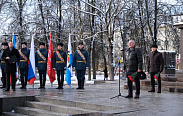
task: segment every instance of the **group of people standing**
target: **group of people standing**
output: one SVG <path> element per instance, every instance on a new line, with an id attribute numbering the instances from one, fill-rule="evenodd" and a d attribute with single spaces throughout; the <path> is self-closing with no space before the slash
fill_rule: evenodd
<path id="1" fill-rule="evenodd" d="M 140 94 L 140 81 L 138 77 L 138 73 L 135 72 L 141 72 L 143 69 L 143 62 L 142 53 L 141 49 L 135 46 L 135 42 L 134 40 L 130 40 L 128 44 L 128 48 L 129 47 L 126 52 L 125 61 L 123 69 L 123 72 L 126 72 L 127 76 L 128 77 L 132 76 L 130 75 L 136 74 L 135 79 L 134 77 L 136 91 L 134 99 L 138 99 Z M 157 76 L 158 84 L 158 89 L 157 93 L 161 93 L 161 78 L 160 74 L 163 70 L 164 64 L 164 60 L 162 55 L 163 54 L 157 51 L 158 46 L 155 44 L 154 43 L 151 47 L 151 51 L 149 55 L 147 65 L 147 69 L 150 74 L 151 80 L 151 90 L 147 91 L 150 92 L 155 92 L 155 76 Z M 128 79 L 128 95 L 124 97 L 127 98 L 133 98 L 133 84 L 131 79 L 129 78 Z"/>
<path id="2" fill-rule="evenodd" d="M 5 88 L 5 92 L 10 90 L 10 78 L 11 76 L 12 84 L 12 90 L 15 91 L 16 75 L 17 70 L 16 65 L 18 65 L 20 73 L 21 86 L 20 89 L 26 89 L 28 77 L 29 59 L 30 50 L 27 47 L 27 42 L 22 42 L 21 45 L 21 49 L 19 50 L 15 49 L 13 43 L 14 42 L 3 42 L 2 45 L 3 50 L 1 52 L 1 64 L 2 78 L 1 78 L 3 85 L 1 88 Z M 90 64 L 88 52 L 84 50 L 84 46 L 83 42 L 79 42 L 77 51 L 74 53 L 73 64 L 72 66 L 75 67 L 78 81 L 78 88 L 76 89 L 84 89 L 85 75 L 86 68 L 88 68 Z M 54 52 L 52 65 L 55 70 L 56 70 L 57 74 L 58 87 L 55 89 L 63 89 L 64 81 L 64 70 L 66 69 L 67 61 L 67 55 L 63 48 L 63 43 L 57 43 L 57 48 L 55 52 Z M 39 49 L 36 51 L 35 56 L 35 63 L 39 74 L 40 86 L 38 89 L 45 89 L 46 78 L 47 62 L 48 56 L 48 52 L 45 47 L 45 43 L 40 41 L 39 45 Z"/>

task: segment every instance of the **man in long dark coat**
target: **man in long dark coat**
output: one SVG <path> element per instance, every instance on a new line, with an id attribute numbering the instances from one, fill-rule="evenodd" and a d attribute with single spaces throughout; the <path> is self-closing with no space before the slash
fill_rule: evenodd
<path id="1" fill-rule="evenodd" d="M 9 42 L 9 47 L 3 52 L 2 59 L 5 60 L 5 65 L 6 81 L 6 87 L 5 91 L 9 91 L 10 87 L 10 75 L 11 73 L 12 81 L 12 88 L 14 92 L 15 90 L 16 74 L 16 62 L 19 62 L 20 57 L 19 54 L 18 50 L 14 48 L 13 42 Z M 10 62 L 11 61 L 13 62 Z"/>
<path id="2" fill-rule="evenodd" d="M 161 93 L 161 79 L 160 74 L 163 70 L 164 64 L 164 60 L 162 55 L 163 54 L 157 51 L 158 46 L 154 44 L 153 44 L 151 48 L 152 50 L 152 51 L 149 55 L 149 57 L 147 65 L 148 72 L 150 72 L 151 80 L 151 86 L 152 86 L 150 91 L 147 92 L 155 92 L 155 83 L 154 76 L 157 75 L 158 79 L 158 92 L 156 93 Z"/>

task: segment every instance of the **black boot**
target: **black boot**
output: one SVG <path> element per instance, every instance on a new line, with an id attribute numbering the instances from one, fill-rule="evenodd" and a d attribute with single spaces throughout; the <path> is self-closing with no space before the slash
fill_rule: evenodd
<path id="1" fill-rule="evenodd" d="M 55 89 L 61 89 L 61 87 L 60 78 L 57 78 L 58 83 L 58 87 Z"/>
<path id="2" fill-rule="evenodd" d="M 61 89 L 63 89 L 64 81 L 64 79 L 61 79 L 60 88 Z"/>
<path id="3" fill-rule="evenodd" d="M 25 78 L 24 89 L 26 89 L 27 83 L 27 78 Z"/>
<path id="4" fill-rule="evenodd" d="M 40 87 L 37 89 L 41 89 L 43 87 L 42 84 L 42 76 L 40 79 Z"/>
<path id="5" fill-rule="evenodd" d="M 78 79 L 78 88 L 76 89 L 81 89 L 81 79 Z"/>
<path id="6" fill-rule="evenodd" d="M 21 79 L 21 83 L 22 87 L 20 87 L 20 89 L 24 89 L 24 79 Z"/>
<path id="7" fill-rule="evenodd" d="M 45 89 L 46 78 L 43 78 L 43 87 L 41 88 Z"/>
<path id="8" fill-rule="evenodd" d="M 81 79 L 81 89 L 84 89 L 84 85 L 85 79 Z"/>

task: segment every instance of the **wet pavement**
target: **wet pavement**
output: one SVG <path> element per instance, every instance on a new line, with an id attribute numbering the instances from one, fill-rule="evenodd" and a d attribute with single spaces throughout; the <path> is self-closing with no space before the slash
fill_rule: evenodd
<path id="1" fill-rule="evenodd" d="M 8 92 L 4 92 L 1 88 L 0 91 L 0 97 L 5 97 L 24 96 L 42 96 L 50 98 L 55 98 L 60 99 L 71 100 L 88 103 L 97 104 L 108 106 L 111 106 L 120 108 L 122 109 L 112 109 L 108 111 L 104 111 L 107 113 L 110 113 L 117 116 L 164 116 L 162 115 L 169 116 L 182 116 L 183 114 L 183 94 L 179 93 L 161 92 L 163 93 L 148 93 L 147 91 L 141 90 L 140 98 L 138 99 L 132 99 L 134 98 L 129 99 L 122 97 L 126 95 L 127 95 L 128 91 L 125 89 L 123 89 L 123 85 L 126 84 L 124 80 L 121 83 L 121 96 L 118 98 L 110 99 L 110 98 L 118 95 L 118 82 L 117 80 L 115 81 L 108 81 L 105 83 L 96 84 L 96 85 L 92 84 L 88 84 L 86 85 L 84 90 L 77 90 L 77 85 L 71 85 L 71 88 L 67 85 L 65 85 L 63 90 L 61 90 L 53 89 L 57 87 L 55 83 L 51 89 L 49 84 L 46 85 L 46 89 L 42 89 L 42 90 L 37 89 L 39 86 L 39 84 L 35 84 L 35 88 L 33 90 L 32 86 L 28 85 L 27 89 L 23 90 L 19 89 L 21 85 L 17 85 L 16 90 L 17 91 L 13 91 L 11 90 Z"/>

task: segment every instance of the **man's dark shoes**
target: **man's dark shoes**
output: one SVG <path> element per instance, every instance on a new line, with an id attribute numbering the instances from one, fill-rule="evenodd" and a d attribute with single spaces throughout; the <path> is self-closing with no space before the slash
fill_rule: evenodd
<path id="1" fill-rule="evenodd" d="M 16 91 L 16 89 L 13 89 L 13 91 Z"/>
<path id="2" fill-rule="evenodd" d="M 20 86 L 20 89 L 24 89 L 26 88 L 22 86 L 21 88 Z"/>
<path id="3" fill-rule="evenodd" d="M 126 98 L 133 98 L 133 95 L 128 95 L 126 96 L 124 97 Z"/>
<path id="4" fill-rule="evenodd" d="M 2 86 L 1 88 L 0 86 L 1 89 L 6 88 Z"/>
<path id="5" fill-rule="evenodd" d="M 157 93 L 161 93 L 161 91 L 157 91 Z"/>
<path id="6" fill-rule="evenodd" d="M 9 91 L 9 89 L 5 89 L 4 91 Z"/>
<path id="7" fill-rule="evenodd" d="M 134 99 L 138 99 L 139 97 L 140 96 L 136 94 L 134 98 Z"/>
<path id="8" fill-rule="evenodd" d="M 81 87 L 77 87 L 79 88 L 75 88 L 77 89 L 81 89 Z"/>
<path id="9" fill-rule="evenodd" d="M 151 90 L 147 92 L 155 92 L 155 90 L 151 89 Z"/>
<path id="10" fill-rule="evenodd" d="M 42 87 L 37 88 L 40 89 L 42 89 Z"/>
<path id="11" fill-rule="evenodd" d="M 61 87 L 57 87 L 56 89 L 61 89 Z"/>

